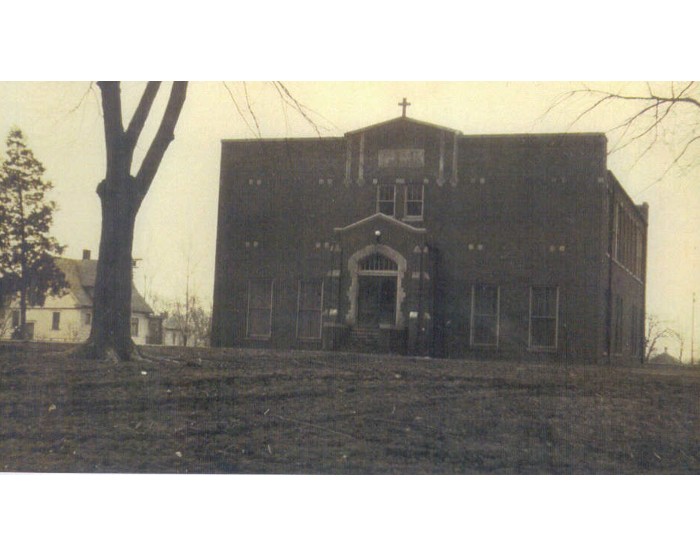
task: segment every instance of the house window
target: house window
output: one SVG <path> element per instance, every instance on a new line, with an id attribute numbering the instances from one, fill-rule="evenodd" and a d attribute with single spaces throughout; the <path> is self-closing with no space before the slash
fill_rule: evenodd
<path id="1" fill-rule="evenodd" d="M 395 216 L 395 186 L 391 185 L 379 185 L 377 188 L 377 212 L 390 216 Z"/>
<path id="2" fill-rule="evenodd" d="M 470 340 L 472 346 L 497 346 L 499 334 L 499 300 L 500 292 L 498 286 L 478 285 L 472 288 L 471 317 L 471 327 Z"/>
<path id="3" fill-rule="evenodd" d="M 530 327 L 529 346 L 534 349 L 556 349 L 557 345 L 559 291 L 557 287 L 531 287 L 530 292 Z"/>
<path id="4" fill-rule="evenodd" d="M 90 312 L 86 312 L 84 317 L 84 321 L 85 325 L 90 326 L 92 321 L 92 313 Z"/>
<path id="5" fill-rule="evenodd" d="M 139 333 L 139 319 L 136 317 L 132 317 L 131 320 L 131 336 L 134 337 L 138 337 Z"/>
<path id="6" fill-rule="evenodd" d="M 60 330 L 60 312 L 53 312 L 52 315 L 52 330 Z"/>
<path id="7" fill-rule="evenodd" d="M 12 328 L 16 328 L 20 326 L 20 312 L 16 310 L 12 312 Z"/>
<path id="8" fill-rule="evenodd" d="M 411 184 L 405 186 L 405 212 L 404 214 L 405 218 L 414 219 L 422 219 L 423 215 L 424 185 L 420 184 Z"/>
<path id="9" fill-rule="evenodd" d="M 269 279 L 249 280 L 247 323 L 247 337 L 260 337 L 267 338 L 271 336 L 272 303 L 273 301 L 273 280 Z"/>
<path id="10" fill-rule="evenodd" d="M 300 339 L 321 339 L 322 312 L 323 294 L 323 282 L 319 280 L 317 281 L 299 281 L 298 307 L 297 328 L 297 337 Z"/>

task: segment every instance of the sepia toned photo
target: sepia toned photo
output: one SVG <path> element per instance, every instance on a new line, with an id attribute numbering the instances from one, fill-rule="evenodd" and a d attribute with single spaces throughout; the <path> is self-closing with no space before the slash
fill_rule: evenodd
<path id="1" fill-rule="evenodd" d="M 1 82 L 0 125 L 4 137 L 0 179 L 0 472 L 364 475 L 697 474 L 700 469 L 698 336 L 695 323 L 700 205 L 696 181 L 700 87 L 695 82 L 270 82 Z"/>

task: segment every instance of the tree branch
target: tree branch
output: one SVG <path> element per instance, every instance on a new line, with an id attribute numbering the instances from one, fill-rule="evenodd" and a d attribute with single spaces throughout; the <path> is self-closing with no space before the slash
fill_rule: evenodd
<path id="1" fill-rule="evenodd" d="M 128 151 L 133 155 L 133 151 L 150 112 L 152 106 L 161 84 L 161 81 L 149 81 L 147 85 L 126 131 L 126 146 Z"/>
<path id="2" fill-rule="evenodd" d="M 106 178 L 112 178 L 120 164 L 120 160 L 123 150 L 123 140 L 124 134 L 122 120 L 122 112 L 120 90 L 120 83 L 113 81 L 101 81 L 97 83 L 102 95 L 102 106 L 104 118 L 104 124 L 106 148 L 107 157 Z"/>
<path id="3" fill-rule="evenodd" d="M 140 202 L 148 191 L 153 180 L 167 148 L 174 138 L 174 130 L 178 120 L 185 101 L 187 89 L 187 82 L 179 81 L 175 81 L 172 86 L 170 96 L 158 130 L 143 161 L 136 177 L 140 194 Z"/>

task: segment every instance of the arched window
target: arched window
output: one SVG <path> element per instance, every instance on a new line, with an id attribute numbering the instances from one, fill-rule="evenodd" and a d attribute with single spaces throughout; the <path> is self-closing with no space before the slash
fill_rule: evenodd
<path id="1" fill-rule="evenodd" d="M 360 261 L 359 268 L 360 271 L 397 271 L 398 267 L 397 263 L 385 256 L 378 253 L 374 253 L 366 257 Z"/>

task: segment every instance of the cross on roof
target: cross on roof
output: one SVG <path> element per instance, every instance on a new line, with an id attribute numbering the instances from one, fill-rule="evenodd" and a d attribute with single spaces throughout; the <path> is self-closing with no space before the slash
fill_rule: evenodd
<path id="1" fill-rule="evenodd" d="M 403 111 L 402 113 L 402 117 L 406 117 L 406 108 L 412 104 L 408 102 L 407 101 L 405 97 L 404 97 L 402 102 L 398 103 L 398 105 L 402 107 Z"/>

